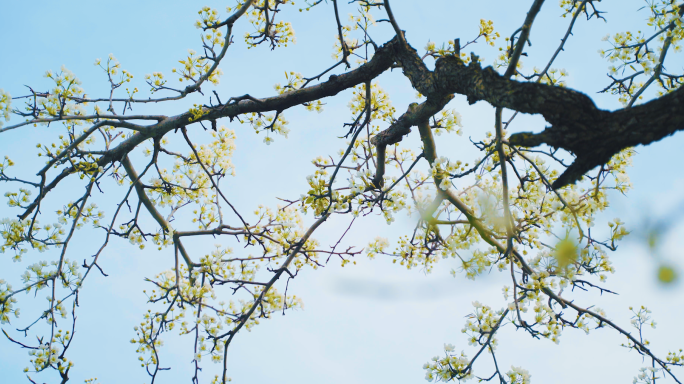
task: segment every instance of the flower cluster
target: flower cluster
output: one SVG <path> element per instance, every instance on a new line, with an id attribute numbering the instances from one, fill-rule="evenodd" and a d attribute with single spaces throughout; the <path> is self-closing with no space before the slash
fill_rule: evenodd
<path id="1" fill-rule="evenodd" d="M 490 307 L 476 301 L 471 304 L 475 307 L 475 312 L 467 316 L 467 320 L 465 325 L 461 332 L 469 336 L 469 345 L 488 345 L 492 351 L 496 349 L 497 340 L 494 335 L 500 323 L 504 310 L 493 311 Z"/>
<path id="2" fill-rule="evenodd" d="M 438 187 L 443 190 L 447 189 L 451 186 L 449 176 L 453 173 L 460 169 L 462 164 L 460 161 L 452 162 L 445 157 L 442 156 L 437 158 L 434 162 L 431 168 L 431 173 L 433 177 L 437 180 L 442 180 Z"/>
<path id="3" fill-rule="evenodd" d="M 519 367 L 511 366 L 511 368 L 506 374 L 508 377 L 511 384 L 530 384 L 530 380 L 531 376 L 527 370 Z"/>
<path id="4" fill-rule="evenodd" d="M 54 82 L 54 88 L 43 97 L 37 97 L 36 102 L 36 107 L 33 112 L 36 117 L 59 117 L 68 115 L 83 116 L 87 114 L 83 103 L 72 102 L 83 96 L 84 92 L 80 85 L 83 83 L 69 70 L 62 65 L 60 72 L 47 71 L 44 76 Z M 83 123 L 79 120 L 72 120 L 69 124 L 79 125 Z M 34 109 L 27 105 L 27 109 L 32 110 Z"/>
<path id="5" fill-rule="evenodd" d="M 205 57 L 197 55 L 197 52 L 191 49 L 188 49 L 188 56 L 183 60 L 179 60 L 179 63 L 183 65 L 179 69 L 173 68 L 171 71 L 179 76 L 179 82 L 188 81 L 196 83 L 204 76 L 208 76 L 207 78 L 212 84 L 217 85 L 219 84 L 220 77 L 223 73 L 221 69 L 216 69 L 210 72 L 212 66 L 210 60 Z"/>
<path id="6" fill-rule="evenodd" d="M 373 241 L 368 244 L 367 251 L 367 256 L 372 259 L 379 253 L 383 253 L 385 249 L 389 247 L 389 241 L 385 238 L 380 237 L 376 237 Z"/>
<path id="7" fill-rule="evenodd" d="M 150 76 L 150 74 L 145 75 L 145 79 L 148 85 L 150 85 L 150 92 L 154 93 L 164 88 L 162 88 L 168 81 L 164 79 L 164 75 L 160 72 L 153 72 Z"/>
<path id="8" fill-rule="evenodd" d="M 11 97 L 9 93 L 0 88 L 0 117 L 4 118 L 6 122 L 9 121 L 10 112 L 11 104 Z M 0 129 L 2 126 L 4 122 L 0 121 Z"/>
<path id="9" fill-rule="evenodd" d="M 287 47 L 288 43 L 296 43 L 295 33 L 291 23 L 282 21 L 275 22 L 274 18 L 267 16 L 278 12 L 277 7 L 281 5 L 293 4 L 294 0 L 279 0 L 274 3 L 270 3 L 267 8 L 267 2 L 264 0 L 258 0 L 254 2 L 251 10 L 247 12 L 249 21 L 255 31 L 254 33 L 245 32 L 245 41 L 248 45 L 248 48 L 252 48 L 263 42 L 268 40 L 272 48 L 283 46 Z M 229 6 L 228 10 L 230 13 L 231 9 Z"/>
<path id="10" fill-rule="evenodd" d="M 349 32 L 353 29 L 351 26 L 346 25 L 341 27 L 342 35 L 344 42 L 344 51 L 341 45 L 339 35 L 335 35 L 334 37 L 333 52 L 331 56 L 333 60 L 340 60 L 343 56 L 348 55 L 352 53 L 356 49 L 360 46 L 358 39 L 353 39 L 348 37 Z"/>
<path id="11" fill-rule="evenodd" d="M 72 261 L 65 259 L 58 274 L 57 270 L 59 265 L 58 261 L 41 261 L 28 266 L 21 278 L 25 286 L 26 293 L 34 289 L 37 291 L 47 287 L 50 280 L 59 280 L 63 288 L 75 288 L 80 285 L 83 277 L 76 261 Z M 58 303 L 56 308 L 61 308 L 60 311 L 63 318 L 67 316 L 63 307 Z M 51 269 L 45 270 L 48 265 Z"/>
<path id="12" fill-rule="evenodd" d="M 274 133 L 283 136 L 287 139 L 289 131 L 287 125 L 289 124 L 282 114 L 264 114 L 252 113 L 247 115 L 245 121 L 251 125 L 257 134 L 266 131 L 267 133 L 263 143 L 270 145 L 274 140 L 269 133 Z"/>
<path id="13" fill-rule="evenodd" d="M 479 23 L 479 33 L 478 37 L 483 36 L 487 44 L 494 47 L 496 39 L 500 37 L 499 33 L 494 31 L 493 21 L 481 19 Z"/>
<path id="14" fill-rule="evenodd" d="M 371 119 L 375 120 L 379 119 L 391 123 L 396 110 L 392 105 L 389 96 L 380 86 L 375 83 L 371 84 L 371 100 L 370 104 L 371 112 Z M 366 108 L 366 84 L 361 84 L 356 86 L 352 92 L 352 98 L 348 105 L 349 108 L 354 115 L 358 114 Z"/>
<path id="15" fill-rule="evenodd" d="M 102 60 L 96 58 L 95 65 L 100 67 L 104 70 L 108 77 L 112 89 L 118 88 L 122 85 L 131 81 L 134 77 L 131 73 L 126 70 L 121 68 L 121 65 L 118 61 L 113 54 L 109 54 L 107 60 L 106 65 L 102 65 Z M 115 75 L 119 75 L 118 79 Z"/>
<path id="16" fill-rule="evenodd" d="M 569 75 L 566 69 L 562 69 L 550 68 L 545 74 L 541 74 L 539 69 L 535 67 L 533 70 L 535 75 L 541 76 L 540 82 L 544 84 L 552 85 L 562 87 L 568 86 L 565 80 Z"/>
<path id="17" fill-rule="evenodd" d="M 306 213 L 311 209 L 317 217 L 326 209 L 327 209 L 330 202 L 330 197 L 334 200 L 339 200 L 339 192 L 335 191 L 334 190 L 335 196 L 326 196 L 328 193 L 328 182 L 327 178 L 328 172 L 324 169 L 318 169 L 311 175 L 307 176 L 306 180 L 309 186 L 309 190 L 306 195 L 301 195 L 301 212 Z"/>
<path id="18" fill-rule="evenodd" d="M 0 324 L 5 324 L 10 322 L 10 317 L 8 316 L 12 314 L 18 318 L 20 313 L 20 309 L 13 306 L 17 303 L 17 299 L 12 295 L 13 292 L 12 285 L 3 279 L 0 279 Z"/>
<path id="19" fill-rule="evenodd" d="M 61 349 L 57 344 L 60 340 L 63 345 L 67 343 L 70 337 L 68 330 L 63 336 L 60 330 L 55 336 L 52 343 L 41 343 L 38 348 L 29 350 L 29 354 L 31 357 L 30 361 L 33 366 L 33 371 L 38 372 L 42 371 L 50 366 L 54 367 L 62 373 L 73 366 L 73 362 L 69 361 L 66 357 L 61 356 Z M 28 366 L 23 372 L 29 372 Z"/>
<path id="20" fill-rule="evenodd" d="M 647 324 L 654 328 L 656 327 L 656 322 L 652 320 L 650 314 L 653 312 L 644 306 L 641 306 L 636 312 L 631 306 L 630 309 L 634 315 L 631 321 L 631 325 L 635 328 L 641 331 L 643 325 Z"/>
<path id="21" fill-rule="evenodd" d="M 218 11 L 207 6 L 203 6 L 198 12 L 200 16 L 201 20 L 196 20 L 195 27 L 199 29 L 206 28 L 213 28 L 217 24 L 221 22 L 218 15 Z M 228 11 L 230 12 L 230 8 Z"/>
<path id="22" fill-rule="evenodd" d="M 682 365 L 684 362 L 684 350 L 680 349 L 679 350 L 674 352 L 670 351 L 666 357 L 666 361 L 674 365 Z"/>
<path id="23" fill-rule="evenodd" d="M 646 384 L 652 384 L 656 382 L 660 377 L 655 375 L 662 369 L 652 367 L 643 367 L 639 369 L 639 374 L 633 378 L 633 384 L 641 383 Z"/>
<path id="24" fill-rule="evenodd" d="M 437 115 L 433 119 L 433 124 L 431 124 L 434 134 L 438 136 L 445 132 L 450 133 L 454 132 L 458 135 L 461 136 L 463 132 L 462 132 L 461 128 L 463 127 L 462 120 L 462 116 L 454 109 L 444 109 Z"/>
<path id="25" fill-rule="evenodd" d="M 24 188 L 20 188 L 18 192 L 6 192 L 4 196 L 8 198 L 8 202 L 7 203 L 9 207 L 25 207 L 25 204 L 28 204 L 30 200 L 29 199 L 31 192 L 30 190 Z"/>
<path id="26" fill-rule="evenodd" d="M 29 237 L 29 229 L 31 225 L 31 221 L 28 219 L 23 219 L 25 220 L 4 218 L 0 220 L 0 227 L 1 225 L 0 234 L 4 242 L 0 248 L 0 252 L 5 253 L 9 248 L 15 251 L 14 261 L 20 261 L 22 255 L 26 253 L 27 249 L 21 244 L 28 241 Z M 36 229 L 33 229 L 33 233 L 35 233 Z"/>
<path id="27" fill-rule="evenodd" d="M 449 344 L 445 344 L 444 349 L 446 356 L 442 358 L 438 356 L 433 357 L 432 362 L 424 363 L 423 368 L 426 372 L 425 379 L 430 382 L 434 380 L 446 382 L 457 378 L 460 380 L 466 381 L 473 378 L 474 376 L 470 367 L 470 361 L 465 353 L 455 354 L 453 345 Z"/>

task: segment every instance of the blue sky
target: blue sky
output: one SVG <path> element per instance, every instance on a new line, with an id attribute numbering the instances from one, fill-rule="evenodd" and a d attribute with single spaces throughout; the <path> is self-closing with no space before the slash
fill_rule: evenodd
<path id="1" fill-rule="evenodd" d="M 475 299 L 499 308 L 504 305 L 500 292 L 505 276 L 494 272 L 475 281 L 450 276 L 448 261 L 429 276 L 418 270 L 407 271 L 382 258 L 371 261 L 361 256 L 355 266 L 342 268 L 334 260 L 323 270 L 302 272 L 290 285 L 290 291 L 304 298 L 305 309 L 267 320 L 249 332 L 241 332 L 230 349 L 229 375 L 238 383 L 413 383 L 423 381 L 422 364 L 442 352 L 444 342 L 469 351 L 461 326 Z M 199 37 L 193 25 L 200 7 L 206 4 L 223 12 L 227 3 L 216 1 L 197 3 L 178 1 L 3 1 L 0 5 L 0 86 L 14 96 L 26 93 L 23 85 L 46 86 L 43 71 L 64 65 L 79 76 L 88 95 L 102 94 L 106 90 L 105 77 L 92 63 L 113 53 L 126 69 L 133 73 L 139 89 L 143 90 L 143 75 L 160 70 L 168 75 L 189 48 L 199 49 Z M 660 258 L 683 268 L 680 240 L 684 227 L 678 216 L 684 179 L 674 154 L 680 153 L 684 138 L 678 134 L 650 147 L 640 147 L 629 174 L 635 187 L 626 197 L 616 195 L 598 223 L 619 215 L 635 233 L 611 256 L 618 272 L 609 278 L 609 287 L 621 295 L 601 298 L 591 292 L 582 297 L 584 303 L 597 301 L 615 321 L 628 326 L 630 306 L 648 305 L 659 325 L 648 338 L 661 354 L 684 347 L 684 335 L 678 327 L 684 315 L 684 286 L 661 287 L 653 277 Z M 125 242 L 113 242 L 101 264 L 110 277 L 92 276 L 83 291 L 72 358 L 77 365 L 71 375 L 74 383 L 96 376 L 101 383 L 144 382 L 147 378 L 129 341 L 146 308 L 143 279 L 167 268 L 169 252 L 140 251 Z M 291 132 L 288 139 L 279 137 L 269 147 L 248 127 L 222 122 L 237 132 L 235 163 L 237 175 L 226 186 L 231 200 L 248 212 L 261 203 L 275 207 L 278 197 L 298 197 L 305 186 L 305 176 L 314 172 L 311 161 L 316 156 L 336 153 L 344 143 L 337 139 L 349 117 L 349 91 L 329 100 L 322 115 L 295 109 L 287 113 Z M 547 341 L 534 341 L 523 333 L 504 328 L 497 356 L 504 367 L 524 366 L 536 383 L 629 382 L 643 364 L 639 356 L 618 346 L 624 339 L 606 329 L 586 336 L 580 331 L 566 330 L 559 346 Z M 336 33 L 331 3 L 305 13 L 284 11 L 282 18 L 293 23 L 298 43 L 272 52 L 264 47 L 247 51 L 240 36 L 249 28 L 245 20 L 236 23 L 235 42 L 222 66 L 224 76 L 216 89 L 223 99 L 248 93 L 259 97 L 273 95 L 273 84 L 284 81 L 283 71 L 295 70 L 309 76 L 334 63 L 330 57 Z M 529 2 L 427 0 L 423 2 L 395 0 L 392 6 L 409 42 L 420 51 L 429 40 L 439 43 L 459 36 L 463 40 L 476 35 L 479 19 L 493 19 L 496 30 L 507 36 L 522 23 Z M 568 86 L 589 93 L 603 109 L 619 108 L 616 98 L 594 93 L 605 86 L 607 64 L 597 53 L 604 35 L 642 26 L 645 15 L 635 13 L 644 1 L 604 2 L 609 23 L 582 20 L 556 65 L 569 70 Z M 457 109 L 464 117 L 464 135 L 439 142 L 444 155 L 477 157 L 466 137 L 479 138 L 493 127 L 493 110 L 482 102 L 469 107 L 464 97 L 456 97 L 449 107 Z M 556 2 L 546 3 L 533 29 L 530 57 L 540 61 L 525 64 L 541 66 L 553 52 L 567 25 Z M 37 164 L 35 142 L 56 134 L 42 127 L 15 130 L 0 135 L 0 154 L 23 164 Z M 163 365 L 174 367 L 159 378 L 164 383 L 188 382 L 191 376 L 189 340 L 166 336 Z M 0 342 L 0 376 L 9 383 L 28 382 L 20 369 L 28 365 L 28 355 L 2 338 Z M 388 227 L 381 219 L 370 218 L 348 235 L 362 246 L 377 235 L 391 237 L 413 224 L 408 218 Z M 400 113 L 416 99 L 405 78 L 397 72 L 384 74 L 379 81 Z M 668 229 L 656 253 L 645 248 L 642 234 L 643 222 L 668 218 Z M 0 277 L 18 275 L 27 264 L 48 256 L 29 255 L 23 264 L 12 263 L 7 254 L 0 256 Z M 324 244 L 333 244 L 349 222 L 345 220 L 332 220 L 316 237 Z M 195 98 L 173 105 L 141 108 L 137 111 L 176 114 L 200 99 Z M 542 130 L 545 122 L 537 117 L 521 116 L 512 130 Z M 74 250 L 76 260 L 90 255 L 98 244 L 83 234 Z M 373 39 L 380 44 L 392 37 L 392 30 L 385 24 L 375 30 Z M 490 65 L 496 55 L 496 50 L 479 44 L 474 48 Z M 212 377 L 219 367 L 206 361 L 204 377 Z M 32 316 L 31 300 L 25 300 L 22 321 Z M 343 16 L 354 11 L 353 6 L 341 3 Z M 0 216 L 15 214 L 2 204 Z M 408 135 L 407 142 L 418 145 L 417 135 Z M 484 359 L 479 372 L 488 375 L 488 366 Z M 56 191 L 57 197 L 67 198 L 69 190 Z M 38 380 L 53 382 L 57 378 L 37 376 Z M 198 253 L 208 246 L 196 243 Z"/>

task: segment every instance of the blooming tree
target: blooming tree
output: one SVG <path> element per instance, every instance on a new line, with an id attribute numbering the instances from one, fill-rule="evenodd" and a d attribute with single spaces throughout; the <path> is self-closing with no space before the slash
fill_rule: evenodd
<path id="1" fill-rule="evenodd" d="M 496 356 L 497 334 L 509 328 L 558 343 L 564 330 L 607 328 L 624 336 L 624 345 L 650 362 L 637 375 L 634 382 L 650 383 L 661 377 L 679 382 L 676 371 L 684 362 L 681 348 L 662 356 L 653 352 L 641 329 L 654 324 L 646 307 L 634 309 L 630 332 L 627 319 L 611 319 L 604 311 L 575 297 L 575 288 L 611 293 L 605 279 L 614 271 L 609 255 L 628 232 L 620 219 L 598 224 L 594 217 L 607 208 L 610 189 L 625 193 L 631 186 L 626 173 L 636 146 L 649 144 L 684 128 L 684 76 L 674 63 L 681 58 L 684 7 L 672 0 L 645 0 L 643 32 L 617 32 L 604 38 L 602 54 L 610 63 L 605 91 L 618 97 L 624 108 L 613 111 L 599 110 L 589 96 L 565 86 L 566 70 L 554 68 L 579 19 L 607 23 L 598 0 L 561 0 L 559 8 L 540 0 L 529 0 L 527 15 L 516 30 L 496 32 L 493 22 L 481 19 L 479 29 L 455 39 L 436 37 L 421 50 L 414 49 L 388 1 L 352 0 L 355 13 L 344 20 L 338 1 L 312 1 L 293 6 L 293 0 L 239 0 L 222 12 L 204 6 L 195 25 L 201 31 L 199 52 L 191 50 L 169 74 L 154 72 L 144 77 L 145 87 L 112 56 L 95 62 L 106 75 L 108 94 L 87 96 L 78 77 L 66 68 L 44 74 L 53 85 L 13 97 L 0 89 L 0 111 L 7 122 L 0 131 L 43 129 L 62 132 L 56 142 L 35 141 L 44 164 L 16 164 L 6 155 L 0 164 L 0 179 L 12 190 L 5 194 L 10 208 L 1 223 L 2 252 L 25 267 L 23 275 L 0 278 L 0 319 L 6 339 L 29 352 L 27 375 L 53 369 L 64 384 L 75 366 L 68 354 L 76 327 L 79 293 L 88 287 L 87 280 L 107 275 L 98 263 L 107 256 L 107 245 L 119 237 L 139 248 L 153 247 L 168 255 L 168 264 L 149 272 L 148 308 L 131 340 L 152 383 L 164 379 L 162 337 L 192 337 L 194 382 L 199 382 L 201 369 L 207 358 L 224 366 L 212 382 L 227 382 L 227 353 L 234 338 L 275 313 L 302 306 L 301 298 L 288 292 L 288 281 L 336 259 L 347 265 L 362 255 L 390 258 L 401 266 L 432 272 L 441 259 L 455 259 L 461 268 L 451 273 L 472 279 L 496 269 L 510 275 L 510 283 L 501 289 L 509 305 L 498 309 L 475 301 L 462 330 L 471 340 L 459 353 L 451 343 L 425 366 L 426 380 L 448 381 L 478 378 L 506 383 L 530 383 L 529 368 L 500 366 Z M 225 185 L 235 171 L 231 158 L 236 146 L 235 126 L 250 125 L 268 144 L 288 135 L 287 110 L 301 106 L 310 111 L 325 114 L 323 101 L 347 90 L 350 120 L 339 122 L 340 152 L 315 158 L 302 195 L 285 197 L 280 207 L 245 207 L 234 204 Z M 210 89 L 222 78 L 221 64 L 236 43 L 256 49 L 284 49 L 296 39 L 287 13 L 323 7 L 334 16 L 333 64 L 317 73 L 305 75 L 286 69 L 284 83 L 275 85 L 272 96 L 222 95 Z M 342 233 L 334 247 L 324 247 L 315 240 L 315 232 L 332 218 L 347 215 L 351 225 L 378 214 L 391 224 L 399 214 L 417 218 L 415 228 L 392 241 L 378 237 L 369 244 L 356 244 Z M 446 108 L 452 99 L 462 97 L 494 106 L 494 130 L 472 126 L 474 140 L 461 142 L 480 151 L 479 158 L 459 159 L 459 152 L 439 145 L 442 137 L 462 134 L 464 110 Z M 541 7 L 553 7 L 568 25 L 554 53 L 541 68 L 523 69 L 522 60 L 536 60 L 526 54 Z M 396 109 L 382 86 L 384 72 L 398 68 L 417 93 L 417 102 Z M 81 263 L 72 252 L 75 233 L 83 227 L 100 237 L 101 247 Z M 507 133 L 519 114 L 541 115 L 549 125 L 541 133 Z M 208 254 L 197 253 L 188 244 L 199 237 L 220 243 Z M 487 67 L 475 51 L 483 45 L 499 48 L 499 56 Z M 38 318 L 20 318 L 20 305 L 43 306 Z M 74 192 L 71 201 L 60 201 L 52 197 L 59 188 Z M 494 372 L 478 371 L 477 361 L 492 358 Z M 372 39 L 379 30 L 391 30 L 394 38 L 383 42 Z M 176 114 L 163 114 L 154 110 L 163 105 L 181 106 Z M 590 231 L 595 225 L 608 226 L 607 237 L 598 238 Z M 419 148 L 402 141 L 409 133 L 421 137 Z M 38 291 L 48 294 L 45 302 L 32 301 Z"/>

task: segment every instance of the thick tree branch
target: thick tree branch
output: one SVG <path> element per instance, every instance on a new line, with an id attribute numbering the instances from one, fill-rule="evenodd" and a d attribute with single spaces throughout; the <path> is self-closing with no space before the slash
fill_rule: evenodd
<path id="1" fill-rule="evenodd" d="M 400 117 L 395 123 L 372 139 L 372 143 L 377 146 L 393 144 L 399 142 L 417 122 L 438 112 L 456 94 L 465 95 L 470 104 L 483 100 L 498 108 L 505 108 L 528 114 L 540 114 L 552 125 L 539 134 L 525 133 L 513 134 L 510 139 L 510 144 L 530 147 L 546 144 L 553 147 L 566 149 L 577 156 L 575 162 L 551 185 L 556 189 L 575 182 L 586 172 L 609 161 L 612 156 L 623 149 L 641 144 L 646 145 L 684 129 L 684 90 L 680 89 L 643 105 L 611 112 L 597 108 L 591 98 L 580 92 L 565 88 L 542 84 L 510 80 L 496 72 L 492 67 L 481 68 L 477 55 L 472 55 L 471 63 L 467 66 L 458 56 L 443 57 L 437 60 L 435 71 L 430 71 L 412 46 L 396 44 L 391 46 L 395 57 L 415 90 L 427 96 L 428 100 Z"/>
<path id="2" fill-rule="evenodd" d="M 643 105 L 611 112 L 598 109 L 590 98 L 584 94 L 570 89 L 534 83 L 524 83 L 505 79 L 490 67 L 482 69 L 476 61 L 467 66 L 458 58 L 448 57 L 438 60 L 435 72 L 436 78 L 435 83 L 452 92 L 466 95 L 470 104 L 483 99 L 496 107 L 508 108 L 523 113 L 540 114 L 552 125 L 539 134 L 523 133 L 512 135 L 510 139 L 511 144 L 530 147 L 545 144 L 570 151 L 578 157 L 575 161 L 551 186 L 556 189 L 575 182 L 586 172 L 609 161 L 612 156 L 623 149 L 641 144 L 650 144 L 684 128 L 684 90 L 680 89 Z"/>
<path id="3" fill-rule="evenodd" d="M 471 104 L 483 99 L 495 107 L 505 108 L 528 114 L 540 114 L 552 125 L 540 134 L 523 133 L 512 135 L 510 139 L 511 144 L 530 147 L 545 144 L 570 151 L 578 157 L 575 161 L 551 186 L 556 189 L 575 182 L 586 172 L 609 161 L 612 156 L 623 149 L 641 144 L 646 145 L 684 129 L 684 90 L 680 89 L 643 105 L 611 112 L 597 108 L 591 98 L 580 92 L 569 89 L 542 84 L 509 80 L 499 74 L 492 67 L 482 68 L 474 55 L 470 65 L 465 65 L 460 58 L 452 56 L 440 58 L 437 62 L 435 72 L 429 72 L 413 49 L 398 49 L 396 55 L 405 73 L 417 90 L 427 96 L 429 100 L 421 105 L 427 115 L 433 114 L 438 105 L 445 105 L 443 97 L 453 93 L 465 95 Z M 397 143 L 423 115 L 416 119 L 408 112 L 389 128 L 372 140 L 375 145 Z"/>
<path id="4" fill-rule="evenodd" d="M 556 189 L 575 182 L 585 173 L 597 166 L 607 163 L 611 157 L 623 149 L 639 145 L 646 145 L 666 137 L 680 130 L 684 130 L 684 87 L 676 91 L 645 104 L 612 112 L 597 110 L 584 110 L 580 108 L 571 108 L 577 115 L 574 120 L 558 121 L 539 134 L 521 133 L 512 135 L 509 140 L 511 144 L 530 147 L 545 144 L 573 152 L 577 157 L 574 162 L 551 186 Z"/>

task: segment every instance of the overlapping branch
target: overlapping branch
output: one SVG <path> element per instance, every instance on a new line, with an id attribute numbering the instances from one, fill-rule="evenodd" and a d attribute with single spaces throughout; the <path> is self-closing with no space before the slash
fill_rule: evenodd
<path id="1" fill-rule="evenodd" d="M 575 90 L 536 83 L 524 82 L 507 79 L 490 67 L 482 68 L 477 57 L 473 55 L 471 62 L 468 66 L 459 57 L 449 56 L 437 60 L 435 70 L 430 72 L 413 49 L 404 49 L 397 53 L 397 59 L 415 89 L 427 96 L 428 100 L 421 107 L 426 109 L 403 115 L 396 123 L 376 136 L 374 144 L 396 143 L 406 134 L 419 118 L 438 108 L 449 94 L 458 94 L 466 96 L 470 104 L 483 100 L 497 108 L 506 108 L 522 113 L 542 115 L 550 125 L 540 134 L 522 133 L 511 135 L 509 142 L 514 145 L 533 147 L 543 144 L 568 150 L 578 158 L 552 185 L 556 189 L 575 182 L 585 173 L 595 167 L 607 163 L 613 155 L 626 148 L 649 144 L 684 129 L 684 89 L 682 88 L 642 105 L 612 111 L 600 110 L 588 96 Z"/>

